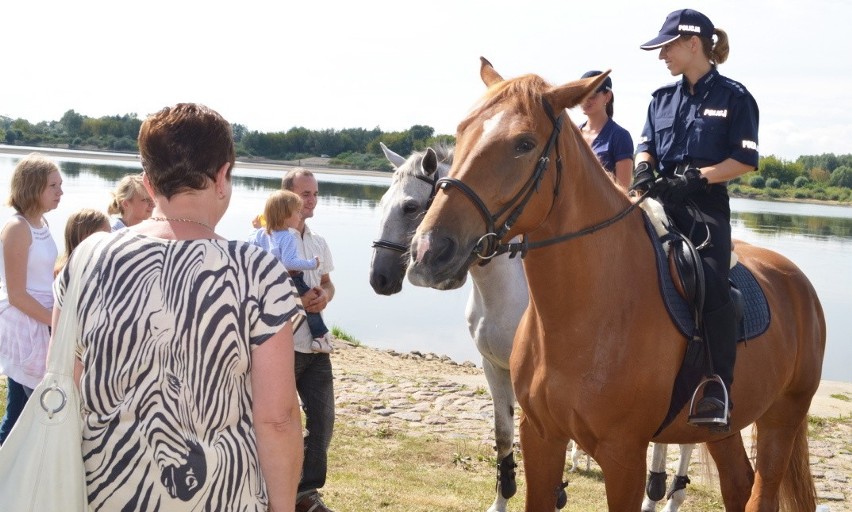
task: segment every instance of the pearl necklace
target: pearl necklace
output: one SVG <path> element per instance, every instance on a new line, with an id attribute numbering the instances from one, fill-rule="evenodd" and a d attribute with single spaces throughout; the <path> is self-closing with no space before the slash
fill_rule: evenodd
<path id="1" fill-rule="evenodd" d="M 207 224 L 196 220 L 185 218 L 158 217 L 157 217 L 151 217 L 148 219 L 153 221 L 170 222 L 170 221 L 177 222 L 184 222 L 197 224 L 202 226 L 206 228 L 212 232 L 216 232 L 213 228 Z"/>

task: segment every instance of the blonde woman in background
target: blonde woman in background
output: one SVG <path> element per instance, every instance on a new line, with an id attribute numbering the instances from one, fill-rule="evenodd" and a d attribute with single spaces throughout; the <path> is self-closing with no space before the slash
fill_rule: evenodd
<path id="1" fill-rule="evenodd" d="M 84 208 L 72 214 L 68 219 L 66 223 L 64 235 L 65 245 L 65 253 L 57 259 L 54 269 L 54 275 L 58 274 L 64 267 L 71 253 L 84 239 L 98 231 L 111 232 L 110 220 L 108 216 L 99 210 Z"/>
<path id="2" fill-rule="evenodd" d="M 113 199 L 108 208 L 108 214 L 115 217 L 111 225 L 111 230 L 116 231 L 123 228 L 132 226 L 151 217 L 155 204 L 144 187 L 141 175 L 128 175 L 121 179 L 113 192 Z"/>
<path id="3" fill-rule="evenodd" d="M 45 373 L 53 297 L 52 291 L 53 271 L 58 251 L 43 214 L 58 207 L 62 193 L 62 178 L 56 164 L 40 155 L 31 154 L 20 161 L 14 169 L 11 181 L 8 205 L 14 208 L 15 214 L 5 222 L 0 233 L 0 335 L 0 373 L 8 377 L 5 415 L 0 423 L 0 445 L 4 442 L 19 416 L 28 398 Z"/>

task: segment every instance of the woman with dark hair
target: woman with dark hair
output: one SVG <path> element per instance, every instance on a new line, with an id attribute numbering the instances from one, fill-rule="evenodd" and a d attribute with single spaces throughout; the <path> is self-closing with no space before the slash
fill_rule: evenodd
<path id="1" fill-rule="evenodd" d="M 301 419 L 295 385 L 292 323 L 302 321 L 304 313 L 285 267 L 271 254 L 247 243 L 225 240 L 214 231 L 230 203 L 234 146 L 229 123 L 213 110 L 198 104 L 179 104 L 149 116 L 140 127 L 139 140 L 145 187 L 157 203 L 153 217 L 108 236 L 89 237 L 81 243 L 92 256 L 85 261 L 76 260 L 77 248 L 57 280 L 55 320 L 63 306 L 76 303 L 78 329 L 76 375 L 79 379 L 83 409 L 83 450 L 90 508 L 100 510 L 293 510 L 303 455 Z M 83 265 L 80 296 L 66 296 L 69 276 L 75 275 L 75 265 Z"/>
<path id="2" fill-rule="evenodd" d="M 754 169 L 758 166 L 758 107 L 753 97 L 743 85 L 719 74 L 716 67 L 727 59 L 729 51 L 727 34 L 714 26 L 707 16 L 690 8 L 670 13 L 657 36 L 640 47 L 645 50 L 659 49 L 659 56 L 673 76 L 681 76 L 680 80 L 654 91 L 637 151 L 633 188 L 643 190 L 651 187 L 677 228 L 691 239 L 701 255 L 705 280 L 705 295 L 703 311 L 704 334 L 710 348 L 713 369 L 726 387 L 713 383 L 706 386 L 690 422 L 725 429 L 731 412 L 725 409 L 724 402 L 733 382 L 736 351 L 735 311 L 728 282 L 731 253 L 730 209 L 726 182 Z M 657 175 L 663 180 L 654 185 Z"/>
<path id="3" fill-rule="evenodd" d="M 32 154 L 20 160 L 13 171 L 8 202 L 15 210 L 15 214 L 5 222 L 0 233 L 0 373 L 7 376 L 6 410 L 0 425 L 0 445 L 4 442 L 18 418 L 34 388 L 39 384 L 45 372 L 53 301 L 52 287 L 54 264 L 59 253 L 43 214 L 58 207 L 62 193 L 62 177 L 56 164 L 40 155 Z"/>
<path id="4" fill-rule="evenodd" d="M 601 164 L 615 182 L 626 190 L 630 184 L 634 148 L 632 139 L 628 131 L 616 123 L 612 118 L 614 111 L 614 97 L 611 78 L 608 76 L 597 90 L 581 104 L 581 109 L 587 117 L 587 121 L 581 124 L 579 128 L 583 137 L 596 154 Z M 585 73 L 581 78 L 586 78 L 600 75 L 601 71 L 592 70 Z"/>

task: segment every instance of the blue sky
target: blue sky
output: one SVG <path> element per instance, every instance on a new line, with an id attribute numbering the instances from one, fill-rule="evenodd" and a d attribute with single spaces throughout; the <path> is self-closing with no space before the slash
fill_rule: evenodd
<path id="1" fill-rule="evenodd" d="M 230 120 L 259 131 L 284 131 L 296 125 L 312 129 L 357 127 L 402 130 L 416 124 L 431 125 L 439 133 L 454 133 L 456 125 L 485 89 L 478 76 L 480 54 L 488 58 L 505 78 L 532 72 L 555 84 L 571 81 L 590 69 L 613 69 L 616 120 L 638 138 L 652 90 L 673 80 L 655 52 L 639 51 L 638 45 L 656 35 L 668 12 L 685 6 L 701 10 L 730 35 L 731 55 L 719 71 L 747 86 L 760 104 L 760 153 L 793 159 L 802 154 L 852 153 L 852 43 L 847 25 L 852 17 L 852 3 L 847 0 L 697 1 L 687 4 L 668 0 L 587 2 L 516 0 L 347 1 L 277 2 L 249 0 L 229 3 L 184 1 L 126 2 L 83 0 L 14 2 L 3 5 L 4 75 L 0 85 L 0 115 L 37 121 L 59 119 L 68 108 L 91 117 L 129 113 L 144 115 L 180 101 L 204 102 Z"/>

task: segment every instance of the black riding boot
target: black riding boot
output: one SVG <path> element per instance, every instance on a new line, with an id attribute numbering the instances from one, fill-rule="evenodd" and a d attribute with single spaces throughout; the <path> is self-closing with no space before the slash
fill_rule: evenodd
<path id="1" fill-rule="evenodd" d="M 730 392 L 733 379 L 737 345 L 736 335 L 737 331 L 735 305 L 730 299 L 726 304 L 712 311 L 704 312 L 704 325 L 714 371 L 725 384 L 729 394 L 729 409 L 734 405 L 730 399 Z M 703 396 L 695 408 L 695 417 L 705 417 L 728 418 L 724 409 L 724 393 L 718 383 L 712 382 L 705 386 Z"/>

